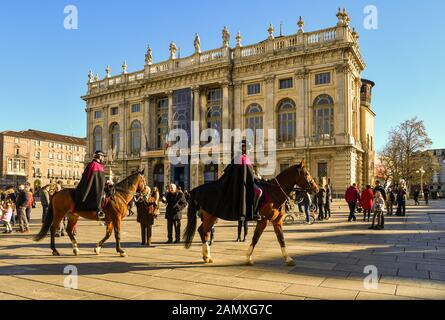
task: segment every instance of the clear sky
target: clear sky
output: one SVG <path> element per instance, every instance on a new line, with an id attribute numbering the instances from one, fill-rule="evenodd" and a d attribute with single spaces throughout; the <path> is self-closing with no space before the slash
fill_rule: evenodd
<path id="1" fill-rule="evenodd" d="M 41 1 L 9 0 L 0 2 L 0 106 L 1 114 L 0 131 L 34 129 L 78 136 L 85 136 L 86 119 L 84 110 L 85 104 L 80 98 L 86 91 L 88 69 L 104 77 L 106 64 L 110 65 L 113 75 L 120 72 L 123 61 L 127 60 L 129 72 L 143 69 L 147 43 L 151 45 L 155 62 L 167 60 L 169 42 L 174 40 L 181 49 L 181 57 L 194 53 L 193 40 L 196 32 L 200 33 L 202 50 L 212 49 L 221 46 L 221 29 L 227 24 L 232 36 L 231 46 L 235 45 L 236 31 L 241 31 L 245 45 L 266 39 L 268 24 L 273 23 L 277 32 L 282 21 L 284 35 L 296 33 L 298 17 L 302 15 L 305 21 L 305 30 L 310 31 L 333 26 L 337 23 L 336 13 L 339 6 L 346 7 L 352 20 L 351 25 L 356 27 L 360 35 L 361 50 L 368 66 L 363 76 L 376 82 L 373 105 L 376 115 L 376 148 L 380 149 L 385 143 L 388 130 L 404 120 L 417 116 L 424 121 L 436 148 L 445 148 L 444 125 L 444 108 L 445 40 L 445 0 L 414 1 L 410 0 L 364 0 L 338 1 L 318 0 L 309 1 L 295 0 L 226 0 L 222 1 L 190 0 L 153 1 L 149 0 L 53 0 Z M 72 4 L 78 8 L 78 30 L 65 30 L 64 25 L 64 7 Z M 364 9 L 366 5 L 375 5 L 378 10 L 378 30 L 365 30 L 363 22 L 365 18 Z"/>

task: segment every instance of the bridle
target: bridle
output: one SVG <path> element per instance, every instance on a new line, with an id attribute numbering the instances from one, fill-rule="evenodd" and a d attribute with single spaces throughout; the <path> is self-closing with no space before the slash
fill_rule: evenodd
<path id="1" fill-rule="evenodd" d="M 301 175 L 303 172 L 304 179 L 307 185 L 307 187 L 302 190 L 308 192 L 311 188 L 311 185 L 315 183 L 315 181 L 311 176 L 311 179 L 309 180 L 307 179 L 305 174 L 304 173 L 303 168 L 299 168 L 297 172 Z M 286 198 L 288 202 L 291 202 L 292 199 L 290 197 L 284 190 L 279 182 L 275 176 L 274 180 L 277 184 L 283 194 Z"/>

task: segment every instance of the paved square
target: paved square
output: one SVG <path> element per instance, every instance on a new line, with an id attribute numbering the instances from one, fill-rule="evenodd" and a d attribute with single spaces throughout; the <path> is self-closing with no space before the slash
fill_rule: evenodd
<path id="1" fill-rule="evenodd" d="M 303 225 L 285 226 L 285 233 L 289 254 L 296 260 L 296 267 L 287 267 L 283 263 L 279 246 L 271 225 L 267 228 L 254 254 L 255 266 L 244 265 L 248 243 L 235 243 L 237 229 L 234 223 L 220 222 L 216 229 L 216 241 L 212 247 L 212 253 L 215 263 L 207 266 L 201 261 L 201 246 L 196 240 L 191 250 L 185 250 L 182 245 L 166 245 L 166 222 L 161 216 L 153 229 L 156 248 L 140 247 L 140 230 L 133 216 L 124 221 L 122 240 L 129 256 L 123 259 L 115 253 L 113 237 L 103 248 L 101 256 L 94 255 L 93 248 L 104 235 L 105 229 L 96 222 L 81 220 L 78 227 L 78 239 L 82 256 L 74 257 L 68 237 L 56 238 L 61 257 L 52 257 L 48 238 L 39 243 L 32 242 L 32 235 L 13 234 L 0 236 L 0 299 L 165 299 L 189 299 L 268 300 L 285 299 L 445 299 L 445 201 L 434 201 L 429 206 L 409 207 L 407 217 L 390 217 L 386 219 L 386 229 L 381 231 L 367 230 L 369 224 L 361 222 L 361 215 L 356 223 L 347 223 L 346 205 L 335 201 L 333 219 L 310 226 Z M 71 265 L 78 269 L 78 290 L 64 289 L 65 276 L 64 268 Z M 377 267 L 379 280 L 377 290 L 364 285 L 364 268 L 371 265 Z M 40 207 L 33 210 L 32 230 L 35 234 L 40 227 L 39 223 Z M 251 238 L 254 227 L 249 228 Z"/>

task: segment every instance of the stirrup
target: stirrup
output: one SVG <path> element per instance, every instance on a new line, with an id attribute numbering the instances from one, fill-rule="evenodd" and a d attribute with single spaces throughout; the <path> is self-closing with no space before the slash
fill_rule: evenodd
<path id="1" fill-rule="evenodd" d="M 105 214 L 102 210 L 99 210 L 96 214 L 98 220 L 101 221 L 104 219 L 105 219 L 106 215 Z"/>

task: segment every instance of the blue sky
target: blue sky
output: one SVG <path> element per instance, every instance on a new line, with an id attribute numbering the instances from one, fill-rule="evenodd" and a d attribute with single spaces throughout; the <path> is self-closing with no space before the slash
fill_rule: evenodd
<path id="1" fill-rule="evenodd" d="M 277 32 L 282 21 L 284 35 L 297 32 L 297 22 L 300 15 L 304 16 L 306 32 L 336 25 L 337 7 L 346 7 L 360 35 L 361 50 L 368 66 L 363 76 L 376 82 L 373 104 L 376 115 L 376 148 L 380 149 L 385 143 L 388 131 L 402 121 L 416 116 L 425 121 L 429 135 L 437 148 L 445 148 L 445 139 L 443 133 L 443 76 L 445 72 L 444 52 L 445 46 L 444 20 L 445 2 L 441 0 L 414 1 L 376 0 L 331 1 L 325 0 L 304 1 L 298 0 L 230 0 L 220 1 L 188 0 L 153 1 L 143 0 L 89 0 L 75 1 L 61 0 L 33 1 L 16 0 L 0 2 L 0 34 L 1 44 L 0 108 L 2 112 L 0 131 L 35 129 L 85 137 L 85 105 L 80 98 L 86 91 L 88 69 L 104 77 L 106 64 L 110 65 L 113 74 L 120 72 L 122 63 L 126 59 L 129 72 L 142 69 L 147 43 L 151 45 L 155 62 L 168 59 L 168 44 L 173 39 L 181 50 L 181 56 L 189 55 L 194 51 L 193 42 L 195 33 L 199 32 L 203 51 L 221 46 L 221 30 L 226 24 L 232 35 L 231 45 L 234 46 L 236 31 L 241 30 L 244 45 L 266 39 L 268 24 L 273 22 Z M 365 30 L 363 24 L 364 17 L 363 8 L 369 4 L 378 7 L 379 30 Z M 64 6 L 71 4 L 78 8 L 79 30 L 64 30 Z"/>

